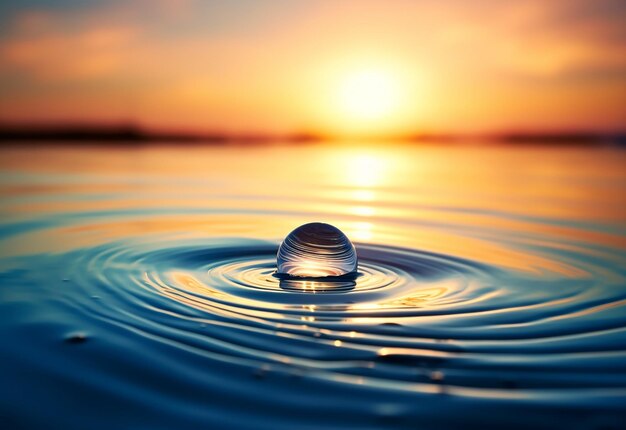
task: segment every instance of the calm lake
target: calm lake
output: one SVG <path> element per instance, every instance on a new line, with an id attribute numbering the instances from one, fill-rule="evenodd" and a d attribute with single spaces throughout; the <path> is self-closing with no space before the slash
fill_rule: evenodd
<path id="1" fill-rule="evenodd" d="M 0 428 L 116 429 L 229 428 L 282 429 L 309 428 L 517 428 L 618 429 L 626 420 L 626 150 L 608 147 L 527 147 L 426 145 L 172 146 L 5 146 L 0 152 Z M 358 257 L 358 277 L 344 282 L 288 281 L 275 276 L 277 247 L 292 229 L 314 220 L 335 225 L 354 242 Z"/>

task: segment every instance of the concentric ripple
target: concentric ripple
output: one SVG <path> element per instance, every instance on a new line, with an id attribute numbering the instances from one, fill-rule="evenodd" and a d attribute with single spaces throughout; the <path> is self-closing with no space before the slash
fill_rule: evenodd
<path id="1" fill-rule="evenodd" d="M 158 372 L 173 358 L 181 361 L 169 369 L 175 386 L 191 384 L 194 378 L 216 377 L 216 381 L 203 383 L 200 390 L 227 392 L 219 378 L 224 373 L 237 380 L 248 374 L 272 383 L 238 381 L 248 390 L 235 396 L 242 402 L 257 403 L 256 390 L 272 389 L 275 407 L 301 407 L 285 400 L 293 389 L 288 379 L 296 376 L 314 399 L 325 394 L 324 384 L 341 384 L 332 394 L 376 391 L 394 406 L 392 416 L 407 424 L 427 412 L 434 392 L 485 403 L 507 400 L 505 411 L 546 401 L 565 405 L 578 395 L 607 403 L 609 423 L 621 419 L 618 405 L 626 401 L 625 294 L 616 267 L 612 286 L 604 270 L 582 261 L 563 261 L 560 268 L 572 266 L 573 277 L 548 272 L 533 276 L 457 257 L 418 250 L 366 244 L 356 245 L 360 258 L 359 272 L 351 279 L 338 281 L 286 280 L 275 275 L 276 244 L 252 240 L 222 241 L 117 242 L 38 260 L 39 272 L 12 271 L 4 274 L 17 284 L 41 284 L 43 273 L 71 286 L 60 291 L 52 282 L 45 296 L 38 292 L 38 300 L 58 304 L 59 312 L 71 313 L 76 321 L 61 331 L 89 346 L 91 338 L 106 340 L 104 348 L 115 347 L 117 333 L 129 342 L 127 353 L 153 361 Z M 164 391 L 160 402 L 178 405 L 177 391 Z M 288 428 L 290 422 L 277 413 L 272 419 Z M 375 415 L 386 416 L 381 405 L 369 411 Z M 420 408 L 411 409 L 416 395 L 424 402 Z M 360 399 L 366 403 L 380 404 L 377 396 Z M 18 300 L 18 309 L 33 305 Z"/>
<path id="2" fill-rule="evenodd" d="M 450 386 L 499 390 L 509 384 L 528 389 L 588 388 L 624 385 L 626 380 L 620 377 L 607 381 L 600 377 L 607 365 L 626 369 L 623 344 L 607 341 L 624 337 L 624 289 L 611 291 L 588 266 L 581 276 L 565 279 L 555 274 L 532 277 L 465 259 L 423 251 L 372 245 L 359 245 L 360 269 L 353 279 L 331 282 L 291 279 L 286 281 L 275 275 L 276 244 L 247 240 L 224 243 L 117 243 L 63 257 L 64 261 L 77 260 L 62 272 L 78 288 L 90 289 L 90 295 L 119 299 L 88 302 L 94 307 L 83 312 L 117 320 L 119 324 L 150 333 L 166 342 L 180 342 L 184 332 L 194 333 L 206 324 L 212 328 L 191 343 L 205 352 L 212 351 L 228 362 L 234 358 L 252 360 L 255 365 L 285 363 L 333 373 L 382 380 L 413 386 L 416 382 L 434 383 L 432 372 L 439 372 Z M 581 261 L 576 273 L 585 269 Z M 353 360 L 369 363 L 365 367 Z"/>
<path id="3" fill-rule="evenodd" d="M 566 428 L 618 428 L 626 418 L 626 262 L 620 230 L 611 224 L 595 229 L 586 224 L 459 209 L 439 208 L 438 217 L 375 218 L 379 236 L 367 237 L 368 225 L 357 224 L 364 234 L 354 242 L 359 268 L 347 277 L 317 279 L 281 275 L 276 260 L 282 230 L 305 219 L 320 219 L 319 213 L 295 213 L 286 209 L 263 212 L 267 199 L 246 213 L 229 200 L 218 207 L 171 207 L 158 211 L 128 200 L 117 211 L 69 210 L 64 199 L 61 214 L 44 213 L 22 221 L 19 211 L 0 230 L 5 255 L 0 260 L 0 333 L 3 347 L 0 351 L 0 428 L 8 416 L 8 428 L 124 428 L 135 422 L 141 428 L 233 428 L 290 429 L 302 427 L 359 428 L 549 428 L 557 422 Z M 349 228 L 355 218 L 347 215 L 336 220 Z M 448 251 L 436 250 L 444 236 Z M 116 201 L 121 197 L 114 193 L 101 198 Z M 205 193 L 205 180 L 197 187 Z"/>

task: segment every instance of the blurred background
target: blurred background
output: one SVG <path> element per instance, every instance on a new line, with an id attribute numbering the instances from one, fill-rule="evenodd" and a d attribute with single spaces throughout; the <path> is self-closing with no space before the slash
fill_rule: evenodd
<path id="1" fill-rule="evenodd" d="M 325 138 L 389 138 L 412 139 L 474 135 L 519 138 L 523 136 L 563 136 L 586 140 L 618 136 L 626 131 L 626 4 L 620 0 L 535 0 L 507 2 L 488 0 L 364 1 L 286 0 L 251 1 L 137 0 L 131 1 L 27 0 L 0 4 L 0 128 L 8 138 L 52 129 L 130 138 L 153 136 L 220 140 L 237 136 L 262 140 L 279 136 L 295 140 Z"/>

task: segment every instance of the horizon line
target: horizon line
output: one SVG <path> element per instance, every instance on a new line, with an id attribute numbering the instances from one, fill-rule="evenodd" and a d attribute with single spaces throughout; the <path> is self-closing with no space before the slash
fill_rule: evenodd
<path id="1" fill-rule="evenodd" d="M 445 143 L 465 143 L 478 140 L 483 142 L 521 144 L 541 143 L 548 144 L 609 144 L 626 145 L 626 131 L 610 132 L 575 130 L 518 130 L 486 132 L 433 132 L 419 131 L 404 133 L 355 136 L 305 131 L 280 133 L 258 132 L 247 132 L 201 131 L 181 128 L 157 129 L 126 122 L 110 124 L 73 122 L 35 123 L 21 123 L 0 122 L 0 141 L 4 144 L 11 141 L 23 142 L 27 141 L 38 142 L 65 141 L 69 142 L 86 141 L 117 143 L 155 143 L 162 142 L 208 144 L 249 143 L 279 143 L 347 142 L 352 141 L 364 142 Z"/>

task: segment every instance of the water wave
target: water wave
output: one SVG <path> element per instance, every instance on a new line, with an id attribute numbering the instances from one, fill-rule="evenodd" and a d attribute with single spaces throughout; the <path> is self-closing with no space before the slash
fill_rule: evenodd
<path id="1" fill-rule="evenodd" d="M 286 277 L 277 273 L 276 256 L 280 240 L 255 240 L 261 217 L 281 217 L 281 222 L 317 218 L 324 210 L 239 208 L 231 200 L 209 208 L 179 206 L 157 210 L 129 203 L 105 210 L 61 207 L 57 212 L 25 217 L 16 208 L 0 227 L 4 253 L 0 261 L 1 364 L 0 423 L 11 427 L 114 428 L 128 427 L 129 421 L 153 428 L 203 428 L 207 426 L 279 429 L 309 428 L 433 428 L 471 426 L 482 428 L 552 428 L 555 421 L 568 428 L 618 428 L 626 419 L 626 268 L 619 235 L 601 227 L 486 211 L 437 208 L 450 217 L 376 217 L 377 226 L 394 241 L 355 241 L 359 270 L 349 277 L 321 280 Z M 412 234 L 417 224 L 427 232 L 439 229 L 459 245 L 446 252 L 433 252 L 439 236 L 394 240 Z M 211 233 L 182 235 L 171 231 L 192 231 L 200 225 L 210 225 Z M 111 207 L 121 196 L 112 192 L 102 206 Z M 21 250 L 26 236 L 31 248 Z M 353 215 L 337 219 L 354 222 Z M 37 243 L 45 250 L 32 252 Z"/>

